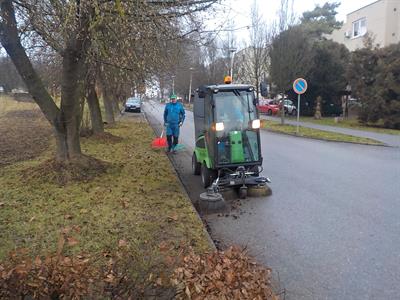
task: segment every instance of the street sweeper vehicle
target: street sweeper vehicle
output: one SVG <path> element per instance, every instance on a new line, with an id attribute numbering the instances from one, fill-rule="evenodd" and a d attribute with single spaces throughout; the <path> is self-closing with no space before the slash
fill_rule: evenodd
<path id="1" fill-rule="evenodd" d="M 261 176 L 263 158 L 261 150 L 260 133 L 261 124 L 257 107 L 257 100 L 254 94 L 254 87 L 250 85 L 237 84 L 214 85 L 202 86 L 196 90 L 193 110 L 195 126 L 195 148 L 192 158 L 192 170 L 195 175 L 201 175 L 202 183 L 205 188 L 212 186 L 217 187 L 219 191 L 228 188 L 238 188 L 239 198 L 246 198 L 248 190 L 254 187 L 259 188 L 265 186 L 269 179 Z"/>

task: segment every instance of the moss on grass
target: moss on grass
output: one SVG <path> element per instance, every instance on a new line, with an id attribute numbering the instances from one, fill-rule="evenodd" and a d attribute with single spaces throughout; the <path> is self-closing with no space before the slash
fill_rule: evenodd
<path id="1" fill-rule="evenodd" d="M 372 139 L 348 135 L 320 130 L 309 128 L 299 126 L 299 136 L 304 137 L 322 140 L 330 141 L 343 142 L 363 144 L 374 145 L 383 145 L 383 143 Z M 268 120 L 263 120 L 263 128 L 270 131 L 280 133 L 288 134 L 297 136 L 296 131 L 296 126 L 290 125 L 281 125 L 280 123 Z"/>

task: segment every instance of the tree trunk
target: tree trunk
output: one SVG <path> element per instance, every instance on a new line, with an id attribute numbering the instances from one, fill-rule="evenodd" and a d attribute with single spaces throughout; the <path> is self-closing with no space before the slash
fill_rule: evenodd
<path id="1" fill-rule="evenodd" d="M 112 99 L 108 90 L 108 88 L 104 88 L 103 97 L 104 95 L 103 99 L 105 110 L 106 118 L 106 122 L 109 124 L 113 124 L 115 123 L 115 119 L 113 110 Z"/>
<path id="2" fill-rule="evenodd" d="M 112 109 L 113 107 L 114 116 L 118 116 L 120 115 L 119 104 L 119 99 L 117 94 L 116 93 L 112 93 Z"/>
<path id="3" fill-rule="evenodd" d="M 81 61 L 77 52 L 78 52 L 74 47 L 74 38 L 71 38 L 64 53 L 62 65 L 62 71 L 63 77 L 61 89 L 61 124 L 64 126 L 66 134 L 65 136 L 67 149 L 67 158 L 72 159 L 79 157 L 81 154 L 80 140 L 79 136 L 80 122 L 79 101 L 80 97 L 79 92 L 80 90 L 79 81 L 81 73 Z"/>
<path id="4" fill-rule="evenodd" d="M 314 117 L 316 119 L 321 119 L 322 115 L 321 108 L 322 101 L 322 97 L 320 96 L 318 96 L 317 99 L 316 107 Z"/>
<path id="5" fill-rule="evenodd" d="M 90 81 L 88 84 L 88 93 L 87 100 L 89 108 L 90 114 L 93 133 L 95 133 L 95 134 L 104 132 L 104 126 L 101 113 L 98 96 L 96 90 L 95 81 Z"/>
<path id="6" fill-rule="evenodd" d="M 115 119 L 113 110 L 113 106 L 112 101 L 111 94 L 107 85 L 105 78 L 103 76 L 105 75 L 100 75 L 100 79 L 103 93 L 103 100 L 105 111 L 105 119 L 108 125 L 109 124 L 113 124 L 115 123 Z"/>

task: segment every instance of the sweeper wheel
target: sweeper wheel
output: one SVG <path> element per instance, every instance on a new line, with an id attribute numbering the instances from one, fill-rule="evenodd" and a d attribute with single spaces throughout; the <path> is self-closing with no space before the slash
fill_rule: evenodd
<path id="1" fill-rule="evenodd" d="M 207 191 L 201 194 L 200 195 L 200 199 L 199 204 L 201 211 L 210 213 L 213 212 L 223 211 L 226 208 L 226 204 L 224 199 L 220 193 L 211 193 Z"/>

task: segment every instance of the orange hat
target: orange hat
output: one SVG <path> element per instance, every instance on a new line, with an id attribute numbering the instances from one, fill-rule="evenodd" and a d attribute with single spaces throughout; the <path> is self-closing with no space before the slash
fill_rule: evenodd
<path id="1" fill-rule="evenodd" d="M 231 84 L 232 83 L 232 79 L 231 76 L 225 76 L 224 81 L 225 84 Z"/>

